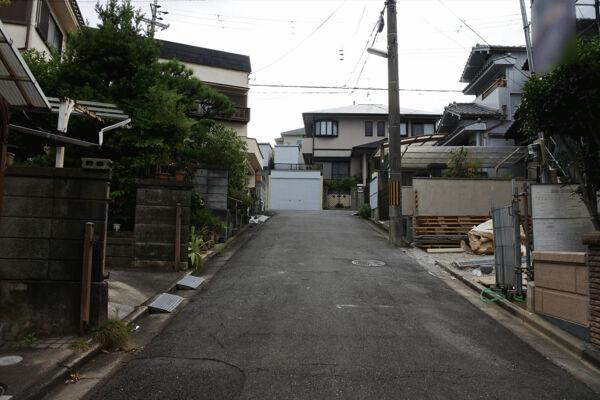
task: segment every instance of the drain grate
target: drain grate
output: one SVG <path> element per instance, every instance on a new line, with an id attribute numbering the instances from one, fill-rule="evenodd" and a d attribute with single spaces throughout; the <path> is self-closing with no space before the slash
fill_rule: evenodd
<path id="1" fill-rule="evenodd" d="M 148 306 L 150 313 L 170 313 L 183 301 L 182 297 L 165 293 L 161 294 L 151 303 Z"/>
<path id="2" fill-rule="evenodd" d="M 366 267 L 380 267 L 385 265 L 385 262 L 377 260 L 353 260 L 352 263 L 353 264 L 357 266 Z"/>
<path id="3" fill-rule="evenodd" d="M 197 289 L 204 283 L 205 279 L 205 278 L 189 275 L 178 281 L 176 285 L 178 290 L 193 290 Z"/>

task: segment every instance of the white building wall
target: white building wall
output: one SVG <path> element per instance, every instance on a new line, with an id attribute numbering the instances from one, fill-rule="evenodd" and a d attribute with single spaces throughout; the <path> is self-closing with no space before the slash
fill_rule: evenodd
<path id="1" fill-rule="evenodd" d="M 248 72 L 231 70 L 183 62 L 184 65 L 193 71 L 194 76 L 204 82 L 244 88 L 249 88 Z"/>
<path id="2" fill-rule="evenodd" d="M 295 146 L 276 145 L 274 151 L 274 160 L 275 164 L 300 164 L 300 154 L 299 147 L 294 145 Z"/>

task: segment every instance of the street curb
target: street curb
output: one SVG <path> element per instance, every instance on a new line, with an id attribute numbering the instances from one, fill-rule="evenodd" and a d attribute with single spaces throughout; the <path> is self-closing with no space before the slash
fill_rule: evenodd
<path id="1" fill-rule="evenodd" d="M 54 388 L 65 381 L 69 374 L 75 370 L 79 369 L 87 362 L 98 354 L 101 350 L 99 344 L 93 344 L 91 348 L 83 352 L 74 354 L 68 357 L 57 365 L 47 376 L 37 381 L 24 392 L 14 399 L 25 400 L 36 400 L 41 399 L 49 393 Z M 152 296 L 126 316 L 123 320 L 129 323 L 134 323 L 149 314 L 147 305 L 160 293 L 165 292 L 172 292 L 176 287 L 177 282 L 182 278 L 193 273 L 195 269 L 182 271 L 182 274 L 163 291 L 158 292 Z M 236 243 L 239 239 L 242 233 L 247 232 L 249 224 L 238 230 L 236 235 L 226 242 L 224 247 L 218 251 L 214 251 L 210 253 L 202 260 L 203 265 L 211 260 Z M 207 282 L 200 287 L 203 288 L 211 281 L 207 278 Z"/>
<path id="2" fill-rule="evenodd" d="M 600 369 L 600 353 L 588 344 L 556 327 L 542 318 L 519 307 L 502 297 L 497 295 L 495 303 L 502 308 L 518 318 L 524 323 L 557 343 L 574 355 L 586 361 L 595 367 Z M 480 294 L 485 288 L 483 285 L 479 285 L 467 279 L 463 276 L 442 263 L 436 261 L 435 264 L 474 291 Z"/>

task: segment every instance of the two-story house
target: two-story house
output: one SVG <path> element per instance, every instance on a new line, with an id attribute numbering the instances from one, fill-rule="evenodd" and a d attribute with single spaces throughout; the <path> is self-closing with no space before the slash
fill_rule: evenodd
<path id="1" fill-rule="evenodd" d="M 14 0 L 5 6 L 0 6 L 0 18 L 6 27 L 16 47 L 20 50 L 34 49 L 49 54 L 51 48 L 62 51 L 67 35 L 85 24 L 80 10 L 76 0 Z"/>
<path id="2" fill-rule="evenodd" d="M 248 189 L 252 190 L 256 188 L 256 177 L 263 167 L 263 156 L 256 140 L 247 136 L 247 126 L 250 120 L 250 110 L 248 106 L 249 78 L 251 67 L 249 56 L 167 41 L 161 41 L 162 45 L 160 55 L 161 60 L 170 60 L 175 59 L 183 64 L 192 71 L 194 76 L 206 84 L 227 96 L 234 105 L 234 113 L 229 116 L 220 116 L 216 118 L 224 125 L 235 130 L 239 136 L 245 139 L 248 149 Z M 201 116 L 201 110 L 198 111 Z"/>
<path id="3" fill-rule="evenodd" d="M 524 69 L 527 58 L 525 47 L 490 46 L 479 44 L 472 48 L 460 80 L 468 85 L 463 90 L 463 94 L 477 96 L 472 103 L 452 103 L 447 106 L 437 127 L 437 133 L 447 135 L 437 143 L 446 146 L 514 146 L 514 140 L 508 139 L 506 135 L 514 120 L 514 114 L 521 100 L 522 88 L 529 75 Z"/>
<path id="4" fill-rule="evenodd" d="M 280 137 L 275 139 L 275 143 L 278 145 L 296 145 L 300 147 L 302 146 L 303 140 L 305 135 L 305 131 L 304 127 L 292 130 L 283 132 L 280 135 Z"/>
<path id="5" fill-rule="evenodd" d="M 379 144 L 388 139 L 388 109 L 386 105 L 368 104 L 359 104 L 349 106 L 303 113 L 305 136 L 302 147 L 302 152 L 306 163 L 321 165 L 323 173 L 323 179 L 327 180 L 338 179 L 350 176 L 356 177 L 358 182 L 364 184 L 368 183 L 369 171 L 368 153 L 359 151 L 370 145 L 376 150 Z M 440 115 L 439 113 L 401 108 L 401 134 L 402 138 L 420 136 L 433 134 Z"/>

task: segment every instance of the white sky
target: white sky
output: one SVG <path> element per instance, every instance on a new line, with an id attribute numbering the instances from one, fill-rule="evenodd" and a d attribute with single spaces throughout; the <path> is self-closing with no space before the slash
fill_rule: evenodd
<path id="1" fill-rule="evenodd" d="M 370 54 L 360 76 L 366 54 L 362 52 L 384 4 L 382 0 L 161 0 L 162 10 L 170 12 L 163 18 L 170 28 L 157 34 L 158 38 L 204 47 L 250 55 L 252 67 L 251 83 L 336 86 L 387 87 L 387 60 Z M 458 82 L 471 47 L 483 41 L 458 19 L 463 20 L 491 44 L 524 45 L 519 0 L 398 0 L 400 87 L 415 89 L 462 89 L 464 85 Z M 301 112 L 361 103 L 387 103 L 387 93 L 383 91 L 346 91 L 324 90 L 298 89 L 251 87 L 249 98 L 251 113 L 248 136 L 271 142 L 283 131 L 302 127 Z M 472 101 L 459 93 L 402 92 L 401 107 L 440 111 L 451 101 Z M 84 16 L 91 25 L 95 25 L 94 0 L 78 0 Z M 385 29 L 378 37 L 374 47 L 386 49 Z M 149 13 L 149 0 L 133 0 L 136 6 Z M 318 26 L 333 13 L 332 17 L 316 31 Z M 340 48 L 345 56 L 340 61 Z"/>

